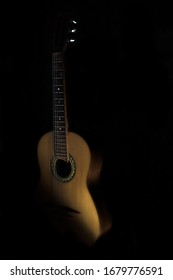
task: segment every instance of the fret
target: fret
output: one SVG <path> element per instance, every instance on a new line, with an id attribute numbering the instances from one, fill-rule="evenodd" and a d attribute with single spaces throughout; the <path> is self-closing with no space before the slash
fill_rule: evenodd
<path id="1" fill-rule="evenodd" d="M 58 68 L 54 69 L 53 68 L 53 73 L 62 77 L 63 76 L 63 72 L 62 69 L 56 69 Z"/>
<path id="2" fill-rule="evenodd" d="M 52 71 L 56 70 L 60 70 L 63 71 L 64 67 L 63 63 L 57 62 L 58 63 L 53 63 L 52 67 Z"/>
<path id="3" fill-rule="evenodd" d="M 59 152 L 55 146 L 54 149 L 55 147 L 54 154 L 60 158 L 68 158 L 68 156 L 67 152 L 63 153 L 60 151 Z"/>
<path id="4" fill-rule="evenodd" d="M 58 90 L 53 90 L 53 93 L 62 95 L 64 97 L 64 95 L 63 91 L 61 91 L 57 89 Z M 55 98 L 56 98 L 56 97 L 55 96 Z M 64 99 L 64 98 L 63 98 L 63 99 Z"/>
<path id="5" fill-rule="evenodd" d="M 55 121 L 55 125 L 54 125 L 57 133 L 59 134 L 59 132 L 65 131 L 66 128 L 65 124 L 62 126 L 59 125 L 59 122 L 56 123 Z M 57 129 L 60 128 L 61 128 L 61 129 Z M 62 129 L 62 128 L 63 128 L 64 129 Z"/>
<path id="6" fill-rule="evenodd" d="M 53 53 L 55 63 L 56 62 L 60 62 L 58 61 L 63 62 L 63 55 L 60 53 Z"/>
<path id="7" fill-rule="evenodd" d="M 66 144 L 65 143 L 61 141 L 62 142 L 58 141 L 54 141 L 54 142 L 57 146 L 58 147 L 65 149 L 66 149 Z M 61 140 L 61 139 L 60 138 L 60 140 Z"/>
<path id="8" fill-rule="evenodd" d="M 66 139 L 66 131 L 65 130 L 61 132 L 61 131 L 55 129 L 56 134 L 55 132 L 54 136 L 58 139 L 61 140 Z"/>
<path id="9" fill-rule="evenodd" d="M 59 108 L 60 109 L 64 108 L 64 104 L 60 104 L 60 101 L 56 102 L 59 104 L 54 104 L 53 106 L 58 109 Z"/>
<path id="10" fill-rule="evenodd" d="M 59 60 L 57 61 L 53 61 L 52 66 L 52 68 L 57 68 L 55 67 L 63 68 L 63 62 Z"/>
<path id="11" fill-rule="evenodd" d="M 61 136 L 63 135 L 58 135 L 60 134 L 56 135 L 58 134 L 53 135 L 56 136 L 55 142 L 57 139 L 58 142 L 62 142 L 65 143 L 62 141 L 66 140 L 66 138 L 65 133 L 63 137 Z"/>
<path id="12" fill-rule="evenodd" d="M 63 79 L 61 78 L 53 80 L 57 83 L 53 84 L 56 86 L 63 86 Z"/>
<path id="13" fill-rule="evenodd" d="M 56 147 L 57 152 L 62 152 L 67 153 L 67 149 L 66 148 L 62 148 L 58 145 L 55 143 L 54 144 L 55 149 Z"/>
<path id="14" fill-rule="evenodd" d="M 66 128 L 62 129 L 63 128 L 60 129 L 56 127 L 55 128 L 55 133 L 56 131 L 55 136 L 58 137 L 62 137 L 60 136 L 66 137 L 66 133 L 64 132 L 66 132 Z"/>
<path id="15" fill-rule="evenodd" d="M 53 105 L 54 107 L 58 107 L 58 105 L 61 109 L 63 107 L 64 109 L 64 100 L 62 100 L 56 99 L 55 103 Z"/>
<path id="16" fill-rule="evenodd" d="M 56 136 L 57 139 L 61 140 L 62 139 L 66 139 L 66 130 L 63 131 L 59 130 L 58 131 L 55 127 L 55 132 L 57 132 L 53 135 Z"/>
<path id="17" fill-rule="evenodd" d="M 63 125 L 60 125 L 59 119 L 54 117 L 54 125 L 56 128 L 61 127 L 65 127 L 65 121 L 62 122 L 61 120 L 61 124 Z"/>
<path id="18" fill-rule="evenodd" d="M 56 101 L 53 105 L 54 108 L 60 108 L 58 109 L 62 110 L 62 108 L 66 107 L 64 106 L 64 104 L 65 106 L 64 101 L 56 100 Z"/>
<path id="19" fill-rule="evenodd" d="M 55 69 L 55 68 L 62 69 L 64 68 L 64 64 L 63 61 L 59 60 L 58 61 L 54 60 L 52 64 L 52 68 Z"/>
<path id="20" fill-rule="evenodd" d="M 62 119 L 62 117 L 56 117 L 55 120 L 57 122 L 60 124 L 62 123 L 65 124 L 65 121 L 66 120 Z"/>
<path id="21" fill-rule="evenodd" d="M 64 114 L 64 110 L 59 110 L 57 111 L 55 116 L 59 116 L 57 115 L 62 116 Z"/>
<path id="22" fill-rule="evenodd" d="M 57 152 L 55 153 L 57 157 L 66 161 L 67 161 L 68 157 L 67 154 L 64 154 L 60 155 L 62 154 Z"/>
<path id="23" fill-rule="evenodd" d="M 57 156 L 63 156 L 63 157 L 67 156 L 67 151 L 65 151 L 57 150 L 55 146 Z"/>
<path id="24" fill-rule="evenodd" d="M 58 155 L 66 156 L 67 154 L 67 150 L 58 149 L 55 145 L 55 150 Z"/>
<path id="25" fill-rule="evenodd" d="M 61 139 L 63 138 L 58 138 L 56 142 L 55 142 L 58 147 L 60 146 L 61 148 L 61 144 L 64 144 L 64 146 L 62 147 L 66 148 L 66 143 L 65 145 L 66 141 L 66 138 Z M 55 137 L 56 137 L 56 136 L 55 135 Z M 60 142 L 60 140 L 61 140 L 61 141 Z"/>
<path id="26" fill-rule="evenodd" d="M 64 98 L 59 97 L 61 98 L 57 97 L 55 97 L 54 100 L 57 101 L 58 100 L 59 101 L 63 101 L 64 104 Z"/>
<path id="27" fill-rule="evenodd" d="M 59 146 L 53 145 L 56 147 L 57 151 L 57 152 L 61 152 L 61 154 L 64 153 L 64 154 L 67 153 L 67 150 L 62 148 L 59 148 Z"/>
<path id="28" fill-rule="evenodd" d="M 55 154 L 58 158 L 64 160 L 64 161 L 68 161 L 68 156 L 66 154 L 66 157 L 60 156 L 58 156 Z"/>
<path id="29" fill-rule="evenodd" d="M 57 148 L 58 147 L 60 149 L 65 151 L 66 150 L 66 146 L 65 145 L 63 146 L 59 143 L 58 142 L 54 142 L 54 146 L 55 144 Z"/>
<path id="30" fill-rule="evenodd" d="M 65 101 L 64 103 L 64 97 L 63 93 L 59 92 L 54 92 L 54 100 L 56 104 L 60 104 L 61 101 L 61 105 L 63 103 L 64 105 Z"/>
<path id="31" fill-rule="evenodd" d="M 60 103 L 58 103 L 58 101 L 56 101 L 56 103 L 53 104 L 54 111 L 54 115 L 57 115 L 62 112 L 65 112 L 65 104 L 62 104 L 63 100 L 60 105 Z M 60 118 L 62 116 L 63 118 L 63 115 L 60 115 Z M 59 110 L 58 107 L 58 106 L 60 106 Z"/>
<path id="32" fill-rule="evenodd" d="M 58 124 L 57 126 L 55 125 L 56 130 L 58 133 L 65 132 L 65 127 L 62 126 L 61 128 Z"/>
<path id="33" fill-rule="evenodd" d="M 56 107 L 60 107 L 60 108 L 64 107 L 64 100 L 58 100 L 57 98 L 56 103 L 54 103 L 55 108 Z"/>
<path id="34" fill-rule="evenodd" d="M 66 157 L 67 156 L 67 152 L 65 151 L 60 151 L 56 149 L 56 148 L 55 146 L 56 155 L 59 156 Z"/>
<path id="35" fill-rule="evenodd" d="M 65 108 L 64 104 L 63 104 L 57 103 L 59 104 L 53 104 L 54 112 L 54 116 L 63 117 L 63 115 L 61 115 L 63 112 L 65 113 Z M 59 115 L 60 112 L 61 114 Z"/>
<path id="36" fill-rule="evenodd" d="M 62 61 L 63 56 L 62 52 L 53 52 L 52 55 L 55 61 Z"/>
<path id="37" fill-rule="evenodd" d="M 62 80 L 63 80 L 63 76 L 59 75 L 58 75 L 57 71 L 56 73 L 52 73 L 52 77 L 54 81 L 54 78 L 56 80 L 58 78 Z M 53 74 L 54 74 L 54 75 L 53 76 Z"/>
<path id="38" fill-rule="evenodd" d="M 63 104 L 64 106 L 64 98 L 61 96 L 62 95 L 57 93 L 57 95 L 55 95 L 54 101 L 55 99 L 55 104 L 58 105 L 58 104 L 62 106 Z"/>
<path id="39" fill-rule="evenodd" d="M 54 120 L 56 124 L 58 124 L 60 123 L 58 122 L 63 120 L 59 119 L 59 116 L 55 115 L 54 115 Z M 62 121 L 65 123 L 65 120 Z M 61 116 L 60 117 L 61 119 Z"/>
<path id="40" fill-rule="evenodd" d="M 63 93 L 64 92 L 63 89 L 63 85 L 56 85 L 56 84 L 52 86 L 53 92 L 54 94 L 54 92 L 59 93 Z"/>
<path id="41" fill-rule="evenodd" d="M 54 142 L 54 147 L 58 148 L 57 149 L 57 151 L 62 151 L 67 152 L 67 150 L 66 146 L 63 147 L 59 145 L 59 143 Z"/>
<path id="42" fill-rule="evenodd" d="M 58 76 L 52 78 L 55 80 L 63 80 L 62 77 L 56 77 Z"/>
<path id="43" fill-rule="evenodd" d="M 57 106 L 56 108 L 55 105 L 53 106 L 55 110 L 54 111 L 54 118 L 57 120 L 62 120 L 63 117 L 65 117 L 65 110 L 57 110 Z M 64 118 L 63 120 L 65 120 Z"/>
<path id="44" fill-rule="evenodd" d="M 64 124 L 64 128 L 65 126 L 65 121 L 59 120 L 59 119 L 54 117 L 54 125 L 56 128 L 61 125 L 60 124 L 60 123 L 63 124 Z M 60 126 L 62 127 L 62 125 Z"/>
<path id="45" fill-rule="evenodd" d="M 57 107 L 55 111 L 54 109 L 54 118 L 55 120 L 59 120 L 59 116 L 61 119 L 61 117 L 65 117 L 65 110 L 57 110 Z M 55 106 L 54 107 L 55 109 Z"/>
<path id="46" fill-rule="evenodd" d="M 61 151 L 65 153 L 67 152 L 67 151 L 66 147 L 62 147 L 58 145 L 60 144 L 57 145 L 57 143 L 53 143 L 56 145 L 54 145 L 57 149 L 57 151 Z"/>
<path id="47" fill-rule="evenodd" d="M 56 94 L 61 94 L 64 98 L 64 92 L 62 87 L 61 91 L 58 87 L 60 86 L 58 85 L 54 85 L 52 89 L 52 92 Z"/>
<path id="48" fill-rule="evenodd" d="M 62 97 L 58 97 L 59 95 L 58 93 L 55 99 L 54 97 L 54 102 L 55 100 L 54 105 L 58 106 L 56 105 L 61 106 L 65 107 L 64 106 L 64 103 L 65 105 L 64 100 Z M 60 94 L 60 96 L 61 96 L 61 95 Z"/>
<path id="49" fill-rule="evenodd" d="M 63 156 L 63 158 L 66 157 L 67 157 L 67 152 L 66 151 L 64 152 L 56 150 L 56 149 L 55 147 L 56 156 L 61 157 L 62 158 Z"/>
<path id="50" fill-rule="evenodd" d="M 63 86 L 63 78 L 59 77 L 53 77 L 54 85 L 55 86 L 59 87 L 57 86 Z"/>
<path id="51" fill-rule="evenodd" d="M 55 55 L 55 53 L 53 55 L 54 56 L 54 62 L 63 62 L 62 57 L 63 55 L 59 55 L 57 56 L 57 54 Z M 56 57 L 55 57 L 56 56 Z"/>
<path id="52" fill-rule="evenodd" d="M 56 87 L 57 91 L 63 92 L 63 84 L 61 85 L 53 84 L 53 87 L 54 91 Z"/>
<path id="53" fill-rule="evenodd" d="M 62 122 L 59 121 L 55 122 L 55 124 L 56 128 L 58 126 L 63 127 L 64 126 L 65 128 L 65 122 Z M 56 124 L 57 122 L 57 126 Z"/>
<path id="54" fill-rule="evenodd" d="M 61 142 L 65 141 L 63 140 L 66 139 L 66 133 L 61 133 L 60 135 L 59 131 L 55 130 L 54 129 L 55 134 L 54 132 L 55 139 L 53 140 L 56 141 L 56 140 Z"/>
<path id="55" fill-rule="evenodd" d="M 52 72 L 56 74 L 61 73 L 59 74 L 63 75 L 63 70 L 61 66 L 61 68 L 59 67 L 60 68 L 54 67 L 52 70 Z"/>
<path id="56" fill-rule="evenodd" d="M 60 73 L 63 71 L 54 71 L 52 75 L 53 79 L 59 78 L 63 79 L 63 73 Z"/>
<path id="57" fill-rule="evenodd" d="M 66 137 L 66 128 L 62 129 L 64 130 L 61 129 L 61 130 L 55 127 L 55 136 L 58 137 L 64 137 L 62 138 Z"/>
<path id="58" fill-rule="evenodd" d="M 54 141 L 54 142 L 57 146 L 58 147 L 63 148 L 61 149 L 66 149 L 66 145 L 63 141 L 63 143 L 58 141 Z"/>
<path id="59" fill-rule="evenodd" d="M 53 106 L 55 110 L 54 111 L 54 115 L 59 116 L 57 115 L 64 116 L 61 114 L 65 112 L 64 106 L 57 104 L 58 105 L 57 107 L 55 103 Z M 58 108 L 59 105 L 59 110 Z"/>
<path id="60" fill-rule="evenodd" d="M 62 146 L 61 143 L 60 143 L 56 141 L 55 143 L 54 141 L 54 145 L 56 145 L 56 147 L 60 148 L 58 149 L 62 149 L 66 150 L 67 149 L 66 145 Z"/>
<path id="61" fill-rule="evenodd" d="M 53 93 L 58 93 L 63 94 L 64 97 L 64 95 L 63 90 L 58 89 L 58 86 L 56 85 L 53 87 L 57 87 L 53 89 Z"/>
<path id="62" fill-rule="evenodd" d="M 61 116 L 59 117 L 63 116 L 62 113 L 65 113 L 65 110 L 63 105 L 56 104 L 58 105 L 54 104 L 53 106 L 54 110 L 54 116 L 58 117 Z"/>
<path id="63" fill-rule="evenodd" d="M 56 132 L 54 135 L 56 139 L 64 141 L 62 140 L 66 140 L 66 131 L 63 131 L 61 134 L 61 131 L 57 130 L 55 130 Z"/>
<path id="64" fill-rule="evenodd" d="M 53 73 L 56 74 L 59 72 L 61 72 L 63 74 L 64 71 L 62 70 L 64 70 L 63 67 L 64 66 L 53 66 L 52 71 L 52 75 Z"/>
<path id="65" fill-rule="evenodd" d="M 59 147 L 61 144 L 65 144 L 63 145 L 66 146 L 66 140 L 67 140 L 64 134 L 64 137 L 62 137 L 55 135 L 56 141 L 55 142 Z"/>
<path id="66" fill-rule="evenodd" d="M 54 60 L 52 64 L 53 67 L 57 67 L 59 65 L 63 66 L 63 64 L 62 60 Z"/>
<path id="67" fill-rule="evenodd" d="M 54 141 L 54 144 L 60 149 L 66 150 L 66 148 L 67 148 L 65 144 L 64 145 L 60 145 L 63 144 L 57 141 Z"/>
<path id="68" fill-rule="evenodd" d="M 62 60 L 63 56 L 61 53 L 54 53 L 52 54 L 54 58 L 55 63 L 56 62 L 60 62 L 59 61 L 63 62 L 63 58 Z"/>
<path id="69" fill-rule="evenodd" d="M 66 145 L 64 144 L 62 144 L 58 142 L 54 142 L 57 146 L 58 147 L 61 149 L 65 149 L 64 150 L 66 149 Z"/>
<path id="70" fill-rule="evenodd" d="M 60 135 L 59 133 L 60 132 L 55 130 L 54 132 L 56 133 L 54 133 L 55 139 L 53 140 L 64 144 L 64 145 L 66 144 L 62 141 L 65 139 L 66 139 L 66 133 Z"/>
<path id="71" fill-rule="evenodd" d="M 54 101 L 56 97 L 56 103 L 58 99 L 59 100 L 61 98 L 65 99 L 64 98 L 64 94 L 62 93 L 56 92 L 58 93 L 54 93 Z"/>
<path id="72" fill-rule="evenodd" d="M 52 83 L 52 87 L 57 87 L 58 90 L 63 91 L 64 84 L 63 83 L 63 78 L 62 80 L 62 84 L 58 84 L 56 83 L 60 81 L 55 80 L 51 79 L 53 80 Z"/>
<path id="73" fill-rule="evenodd" d="M 59 100 L 57 101 L 61 100 L 60 101 L 64 100 L 64 94 L 61 92 L 53 92 L 54 94 L 54 101 L 58 102 L 56 101 Z"/>
<path id="74" fill-rule="evenodd" d="M 64 146 L 62 147 L 66 148 L 66 137 L 61 138 L 55 135 L 56 140 L 55 143 L 59 146 L 61 147 L 63 143 Z"/>
<path id="75" fill-rule="evenodd" d="M 66 136 L 66 127 L 64 126 L 65 127 L 60 127 L 60 126 L 55 124 L 54 129 L 55 127 L 54 132 L 55 130 L 55 134 L 57 137 L 61 136 L 65 137 L 63 136 Z"/>

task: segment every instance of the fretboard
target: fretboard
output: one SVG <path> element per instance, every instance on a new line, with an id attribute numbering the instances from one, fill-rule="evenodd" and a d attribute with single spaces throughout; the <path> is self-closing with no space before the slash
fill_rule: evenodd
<path id="1" fill-rule="evenodd" d="M 53 120 L 54 142 L 54 154 L 59 158 L 67 161 L 68 156 L 67 149 L 67 131 L 66 114 L 66 110 L 65 89 L 65 75 L 63 57 L 63 53 L 54 53 L 56 52 L 52 53 L 52 80 L 53 102 Z"/>

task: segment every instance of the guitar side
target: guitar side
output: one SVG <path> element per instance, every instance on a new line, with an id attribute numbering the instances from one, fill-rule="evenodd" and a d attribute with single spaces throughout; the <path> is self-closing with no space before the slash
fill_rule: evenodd
<path id="1" fill-rule="evenodd" d="M 68 181 L 63 181 L 56 178 L 51 169 L 51 165 L 53 153 L 53 133 L 48 131 L 40 140 L 38 146 L 38 158 L 40 170 L 40 182 L 39 187 L 43 202 L 43 205 L 48 205 L 52 209 L 51 214 L 54 219 L 55 226 L 60 229 L 64 226 L 67 231 L 71 231 L 85 243 L 88 245 L 92 245 L 97 240 L 101 234 L 101 228 L 99 219 L 99 215 L 93 200 L 88 190 L 87 183 L 89 170 L 90 168 L 91 156 L 89 148 L 84 139 L 77 134 L 72 132 L 68 132 L 68 151 L 74 160 L 75 164 L 75 175 Z"/>

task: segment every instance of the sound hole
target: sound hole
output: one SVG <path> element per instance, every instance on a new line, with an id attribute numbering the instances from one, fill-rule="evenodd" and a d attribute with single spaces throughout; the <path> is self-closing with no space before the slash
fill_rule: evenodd
<path id="1" fill-rule="evenodd" d="M 76 165 L 74 160 L 72 156 L 69 153 L 68 158 L 68 162 L 65 161 L 61 159 L 59 159 L 55 156 L 52 158 L 51 163 L 51 170 L 53 174 L 59 181 L 66 182 L 70 181 L 75 175 L 76 171 Z"/>
<path id="2" fill-rule="evenodd" d="M 63 161 L 65 160 L 58 159 L 56 162 L 56 172 L 59 177 L 64 178 L 68 177 L 70 174 L 72 169 L 70 160 L 69 162 Z"/>

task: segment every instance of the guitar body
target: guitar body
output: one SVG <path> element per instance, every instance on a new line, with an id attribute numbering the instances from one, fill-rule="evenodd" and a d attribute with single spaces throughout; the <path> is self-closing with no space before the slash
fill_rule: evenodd
<path id="1" fill-rule="evenodd" d="M 69 174 L 69 177 L 62 178 L 56 175 L 52 167 L 56 167 L 53 163 L 53 157 L 52 153 L 53 149 L 53 132 L 49 132 L 40 139 L 38 146 L 38 158 L 41 176 L 40 177 L 40 191 L 42 198 L 43 206 L 48 214 L 49 212 L 49 217 L 58 230 L 63 231 L 71 231 L 85 243 L 88 245 L 92 245 L 102 233 L 103 229 L 101 225 L 98 212 L 88 189 L 87 184 L 90 180 L 89 173 L 93 181 L 92 169 L 90 171 L 91 157 L 89 148 L 83 138 L 76 134 L 71 132 L 68 133 L 68 149 L 69 153 L 74 160 L 71 169 L 75 168 L 70 173 L 73 173 L 73 177 Z"/>

